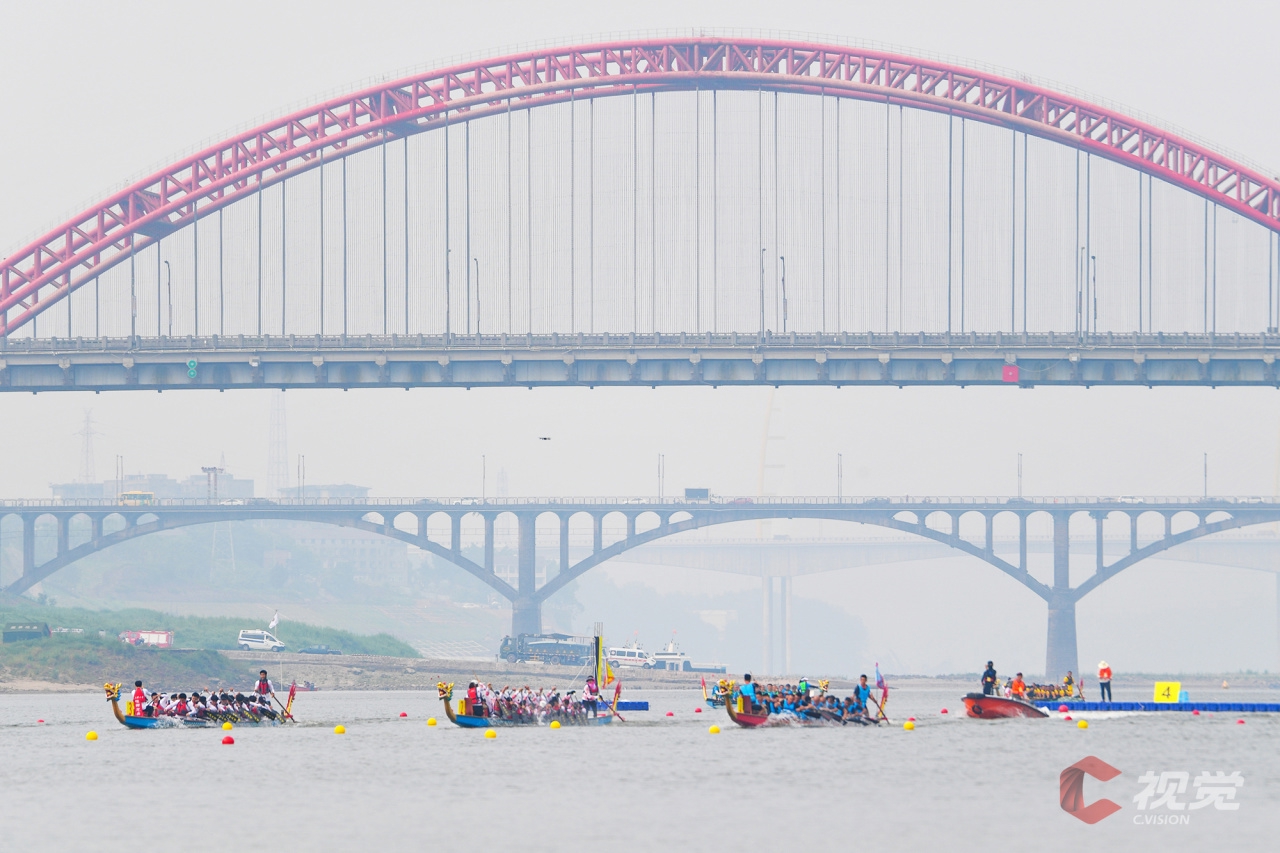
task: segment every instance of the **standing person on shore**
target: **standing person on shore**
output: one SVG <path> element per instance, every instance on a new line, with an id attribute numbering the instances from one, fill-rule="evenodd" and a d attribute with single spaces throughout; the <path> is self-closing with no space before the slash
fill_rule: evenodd
<path id="1" fill-rule="evenodd" d="M 1112 670 L 1105 660 L 1099 662 L 1098 677 L 1100 693 L 1100 701 L 1109 702 L 1113 701 L 1112 698 L 1111 688 Z"/>

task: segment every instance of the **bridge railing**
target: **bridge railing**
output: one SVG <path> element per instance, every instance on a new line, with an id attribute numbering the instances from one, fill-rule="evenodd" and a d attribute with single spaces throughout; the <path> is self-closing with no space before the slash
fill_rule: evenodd
<path id="1" fill-rule="evenodd" d="M 31 353 L 152 351 L 182 353 L 225 350 L 316 351 L 363 351 L 439 349 L 462 350 L 585 348 L 611 350 L 682 348 L 711 349 L 735 349 L 755 347 L 813 349 L 818 348 L 987 348 L 1010 347 L 1057 348 L 1127 347 L 1149 349 L 1280 348 L 1280 333 L 1111 332 L 1094 334 L 1056 333 L 797 332 L 783 333 L 744 332 L 487 334 L 291 335 L 200 335 L 148 337 L 0 337 L 0 352 Z"/>
<path id="2" fill-rule="evenodd" d="M 744 510 L 789 507 L 848 509 L 899 507 L 906 510 L 938 505 L 939 510 L 959 506 L 989 507 L 994 506 L 1051 508 L 1057 506 L 1106 506 L 1122 509 L 1141 506 L 1160 507 L 1255 507 L 1280 508 L 1280 496 L 1213 496 L 1203 497 L 1094 495 L 1088 496 L 1028 497 L 993 496 L 844 496 L 796 496 L 780 497 L 714 496 L 705 500 L 676 497 L 452 497 L 430 498 L 392 497 L 354 498 L 287 498 L 159 499 L 146 503 L 123 503 L 113 498 L 0 499 L 0 507 L 11 509 L 46 508 L 101 508 L 143 513 L 153 509 L 216 509 L 230 511 L 241 509 L 356 508 L 392 507 L 405 511 L 449 511 L 532 507 L 615 507 L 620 510 L 643 508 L 735 508 Z"/>

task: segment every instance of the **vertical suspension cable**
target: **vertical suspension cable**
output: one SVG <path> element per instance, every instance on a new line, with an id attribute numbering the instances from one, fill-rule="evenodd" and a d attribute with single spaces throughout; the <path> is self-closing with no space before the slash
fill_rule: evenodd
<path id="1" fill-rule="evenodd" d="M 1029 221 L 1028 188 L 1028 155 L 1029 151 L 1028 134 L 1024 132 L 1023 137 L 1024 144 L 1023 153 L 1023 280 L 1023 334 L 1027 334 L 1028 308 L 1028 235 Z"/>
<path id="2" fill-rule="evenodd" d="M 842 303 L 842 273 L 843 269 L 842 258 L 843 236 L 842 223 L 841 140 L 841 109 L 843 98 L 838 96 L 835 100 L 836 108 L 835 169 L 836 199 L 836 304 L 835 308 L 836 318 L 836 332 L 843 332 Z"/>
<path id="3" fill-rule="evenodd" d="M 905 281 L 904 242 L 904 211 L 905 207 L 904 190 L 904 108 L 900 104 L 899 113 L 898 188 L 899 192 L 898 207 L 898 266 L 899 312 L 898 325 L 900 330 L 905 329 L 904 304 Z"/>
<path id="4" fill-rule="evenodd" d="M 953 199 L 954 133 L 954 113 L 948 112 L 948 191 L 947 195 L 948 207 L 947 262 L 947 306 L 946 329 L 949 337 L 952 330 L 952 299 L 953 235 Z"/>
<path id="5" fill-rule="evenodd" d="M 758 88 L 757 117 L 758 203 L 758 243 L 761 255 L 760 262 L 759 309 L 759 335 L 762 342 L 765 329 L 764 261 L 765 252 L 763 230 L 764 207 L 763 200 L 763 99 L 762 88 Z"/>
<path id="6" fill-rule="evenodd" d="M 1017 161 L 1016 130 L 1011 130 L 1010 201 L 1010 324 L 1008 328 L 1011 334 L 1016 332 L 1017 292 L 1017 278 L 1016 271 L 1017 249 Z"/>
<path id="7" fill-rule="evenodd" d="M 1082 305 L 1081 288 L 1081 261 L 1083 248 L 1080 239 L 1080 191 L 1081 187 L 1080 166 L 1080 153 L 1077 149 L 1075 153 L 1075 178 L 1074 211 L 1075 237 L 1073 252 L 1076 264 L 1075 287 L 1075 322 L 1077 339 L 1081 334 Z"/>
<path id="8" fill-rule="evenodd" d="M 193 251 L 193 332 L 195 336 L 199 337 L 199 259 L 198 250 L 199 246 L 198 237 L 198 200 L 194 200 L 192 206 L 193 220 L 192 225 Z M 97 308 L 95 303 L 95 334 L 97 330 Z"/>
<path id="9" fill-rule="evenodd" d="M 695 331 L 700 333 L 702 329 L 700 319 L 701 300 L 700 291 L 701 256 L 700 230 L 701 226 L 701 197 L 700 193 L 701 177 L 700 157 L 701 151 L 701 102 L 700 89 L 695 86 L 695 114 L 694 118 L 695 138 L 695 243 L 694 247 L 695 257 Z"/>
<path id="10" fill-rule="evenodd" d="M 526 195 L 527 211 L 526 223 L 527 227 L 527 265 L 528 301 L 527 308 L 528 322 L 527 331 L 532 337 L 533 329 L 532 317 L 533 303 L 532 258 L 533 252 L 532 229 L 532 124 L 533 110 L 526 110 L 527 119 L 527 132 L 526 136 L 527 148 L 527 160 L 526 167 L 527 189 Z"/>
<path id="11" fill-rule="evenodd" d="M 712 217 L 713 232 L 712 271 L 712 333 L 718 332 L 718 175 L 718 90 L 713 90 L 713 135 L 712 146 L 713 168 Z"/>
<path id="12" fill-rule="evenodd" d="M 131 313 L 131 346 L 137 337 L 137 306 L 136 283 L 136 248 L 134 235 L 130 235 L 129 239 L 130 275 Z"/>
<path id="13" fill-rule="evenodd" d="M 570 89 L 570 235 L 570 261 L 569 265 L 570 279 L 569 309 L 570 317 L 570 334 L 576 332 L 575 318 L 576 298 L 576 268 L 577 264 L 576 251 L 576 108 L 575 89 Z"/>
<path id="14" fill-rule="evenodd" d="M 263 295 L 263 233 L 264 229 L 263 210 L 263 187 L 261 175 L 259 178 L 257 193 L 258 208 L 257 239 L 258 243 L 257 250 L 257 334 L 260 338 L 263 334 L 263 313 L 262 309 Z M 159 321 L 159 306 L 156 313 Z M 160 280 L 157 276 L 157 286 Z M 159 286 L 157 292 L 159 299 Z"/>
<path id="15" fill-rule="evenodd" d="M 1138 230 L 1137 234 L 1138 282 L 1138 334 L 1141 335 L 1143 331 L 1143 307 L 1142 290 L 1144 265 L 1142 240 L 1143 234 L 1143 199 L 1142 195 L 1143 181 L 1143 173 L 1138 171 Z"/>
<path id="16" fill-rule="evenodd" d="M 884 281 L 885 293 L 884 316 L 884 330 L 887 335 L 889 328 L 890 294 L 890 241 L 891 237 L 890 218 L 890 146 L 891 106 L 890 99 L 886 95 L 885 132 L 885 150 L 884 169 L 885 183 L 884 187 L 885 201 L 885 222 Z"/>
<path id="17" fill-rule="evenodd" d="M 403 259 L 404 317 L 404 332 L 407 337 L 410 331 L 410 270 L 409 193 L 409 139 L 406 135 L 403 141 Z"/>
<path id="18" fill-rule="evenodd" d="M 467 270 L 466 283 L 466 308 L 465 312 L 466 328 L 465 334 L 471 336 L 471 260 L 472 256 L 471 241 L 471 203 L 470 140 L 470 120 L 465 120 L 464 125 L 464 187 L 465 221 L 465 251 L 464 264 Z"/>
<path id="19" fill-rule="evenodd" d="M 595 98 L 590 98 L 589 103 L 589 238 L 589 263 L 588 276 L 589 298 L 589 332 L 594 334 L 594 229 L 595 225 L 594 212 L 594 110 Z"/>
<path id="20" fill-rule="evenodd" d="M 1209 229 L 1209 204 L 1206 198 L 1204 202 L 1203 249 L 1203 309 L 1203 330 L 1207 334 L 1209 330 L 1208 310 L 1209 266 L 1208 233 Z"/>
<path id="21" fill-rule="evenodd" d="M 1096 333 L 1097 309 L 1096 278 L 1096 260 L 1093 255 L 1091 245 L 1092 232 L 1091 227 L 1091 154 L 1086 153 L 1086 189 L 1085 232 L 1086 254 L 1085 280 L 1086 302 L 1085 328 L 1087 333 Z M 1092 305 L 1092 322 L 1090 322 L 1090 310 Z M 1092 265 L 1092 277 L 1090 273 L 1090 265 Z"/>
<path id="22" fill-rule="evenodd" d="M 961 122 L 961 158 L 960 217 L 960 330 L 962 334 L 966 331 L 966 180 L 966 164 L 967 160 L 966 151 L 967 125 L 966 120 L 962 115 Z"/>
<path id="23" fill-rule="evenodd" d="M 775 313 L 774 326 L 781 329 L 780 295 L 779 276 L 781 261 L 779 260 L 781 251 L 779 232 L 779 209 L 780 205 L 778 152 L 779 146 L 778 120 L 779 104 L 779 94 L 776 89 L 774 93 L 773 116 L 773 190 L 774 248 L 775 283 L 774 288 L 775 300 Z"/>
<path id="24" fill-rule="evenodd" d="M 287 309 L 287 275 L 286 260 L 287 250 L 286 211 L 286 190 L 287 182 L 282 180 L 280 184 L 281 190 L 281 258 L 282 294 L 281 335 L 286 335 Z"/>
<path id="25" fill-rule="evenodd" d="M 1217 287 L 1217 248 L 1218 214 L 1219 206 L 1215 203 L 1213 207 L 1212 252 L 1212 286 L 1211 319 L 1211 333 L 1216 335 Z"/>
<path id="26" fill-rule="evenodd" d="M 825 88 L 820 93 L 820 181 L 821 203 L 821 237 L 820 241 L 821 263 L 820 279 L 821 283 L 821 310 L 820 331 L 825 334 L 826 328 L 827 302 L 826 269 L 826 206 L 827 187 L 826 183 L 825 108 L 826 101 Z"/>
<path id="27" fill-rule="evenodd" d="M 225 335 L 225 273 L 224 236 L 224 208 L 219 208 L 218 215 L 218 247 L 219 269 L 219 336 Z"/>
<path id="28" fill-rule="evenodd" d="M 319 294 L 319 333 L 323 337 L 325 330 L 325 275 L 326 271 L 325 256 L 325 203 L 324 180 L 324 149 L 322 148 L 319 155 Z"/>
<path id="29" fill-rule="evenodd" d="M 1147 325 L 1149 332 L 1154 332 L 1153 307 L 1153 282 L 1154 278 L 1153 229 L 1154 210 L 1153 203 L 1153 178 L 1148 175 L 1147 226 L 1148 244 L 1147 248 L 1148 264 L 1148 292 L 1147 299 L 1148 321 Z"/>
<path id="30" fill-rule="evenodd" d="M 632 147 L 633 207 L 632 214 L 633 254 L 633 335 L 638 332 L 638 93 L 637 89 L 633 83 L 633 120 L 631 137 Z"/>
<path id="31" fill-rule="evenodd" d="M 445 262 L 445 311 L 444 340 L 445 346 L 449 345 L 452 331 L 451 320 L 451 282 L 450 273 L 451 269 L 450 258 L 451 249 L 450 226 L 450 211 L 451 207 L 450 182 L 449 116 L 446 111 L 444 123 L 444 226 L 445 248 L 444 258 Z"/>
<path id="32" fill-rule="evenodd" d="M 508 301 L 508 315 L 507 334 L 513 334 L 513 218 L 512 131 L 511 99 L 508 97 L 506 114 L 507 122 L 507 166 L 508 188 L 507 221 L 508 243 L 508 270 L 507 279 Z"/>
<path id="33" fill-rule="evenodd" d="M 342 334 L 345 339 L 348 334 L 348 224 L 347 183 L 347 157 L 344 156 L 341 160 L 342 241 L 342 274 L 341 278 L 342 290 Z"/>
<path id="34" fill-rule="evenodd" d="M 656 299 L 657 295 L 656 272 L 656 209 L 657 205 L 656 192 L 656 92 L 652 92 L 651 97 L 651 130 L 650 207 L 651 279 L 651 330 L 656 344 L 658 331 L 656 320 Z"/>

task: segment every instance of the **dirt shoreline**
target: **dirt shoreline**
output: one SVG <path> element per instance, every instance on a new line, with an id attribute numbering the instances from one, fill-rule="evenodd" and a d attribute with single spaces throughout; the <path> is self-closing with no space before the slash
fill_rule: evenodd
<path id="1" fill-rule="evenodd" d="M 492 660 L 460 660 L 351 655 L 264 654 L 259 652 L 223 651 L 219 653 L 244 671 L 247 690 L 258 669 L 266 668 L 278 691 L 286 688 L 291 681 L 312 683 L 321 690 L 431 691 L 439 681 L 459 683 L 475 678 L 497 685 L 524 685 L 570 689 L 584 680 L 589 670 L 585 667 L 515 664 Z M 1224 680 L 1237 689 L 1280 689 L 1280 674 L 1224 674 L 1166 675 L 1141 673 L 1115 678 L 1115 687 L 1126 695 L 1148 690 L 1155 680 L 1179 681 L 1201 701 L 1208 701 L 1208 696 L 1229 694 L 1220 686 Z M 643 670 L 623 667 L 618 671 L 629 693 L 651 689 L 697 689 L 703 676 L 709 685 L 724 677 L 741 680 L 741 672 L 724 675 Z M 0 694 L 57 693 L 97 693 L 102 684 L 63 683 L 26 678 L 0 682 Z M 954 685 L 958 690 L 971 681 L 976 689 L 977 675 L 909 676 L 888 674 L 890 685 L 903 686 Z M 855 681 L 833 678 L 830 686 L 837 691 L 850 689 Z M 799 676 L 759 676 L 761 682 L 794 682 Z M 132 673 L 104 673 L 104 679 L 132 680 Z M 1097 692 L 1091 680 L 1085 684 L 1087 695 Z"/>

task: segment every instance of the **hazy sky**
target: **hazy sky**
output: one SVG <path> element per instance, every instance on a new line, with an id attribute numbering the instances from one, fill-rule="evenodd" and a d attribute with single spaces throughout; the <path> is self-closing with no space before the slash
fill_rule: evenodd
<path id="1" fill-rule="evenodd" d="M 1027 3 L 672 3 L 488 3 L 479 27 L 473 7 L 391 2 L 311 6 L 305 16 L 286 6 L 223 5 L 216 17 L 197 4 L 8 4 L 0 14 L 10 45 L 0 56 L 0 115 L 6 116 L 5 157 L 0 160 L 0 246 L 11 248 L 122 182 L 236 128 L 375 76 L 432 64 L 441 58 L 541 40 L 573 41 L 595 32 L 665 28 L 730 27 L 803 31 L 886 42 L 980 60 L 1075 86 L 1156 115 L 1263 163 L 1280 163 L 1277 111 L 1258 108 L 1258 91 L 1233 70 L 1241 49 L 1232 39 L 1206 39 L 1197 4 L 1083 2 L 1031 15 Z M 1269 494 L 1276 490 L 1280 395 L 1263 390 L 784 389 L 778 392 L 786 492 L 833 493 L 836 452 L 846 454 L 846 493 L 1011 493 L 1016 452 L 1025 453 L 1028 493 L 1196 493 L 1202 488 L 1201 453 L 1210 452 L 1210 490 Z M 487 455 L 491 490 L 499 469 L 507 469 L 513 494 L 656 492 L 656 454 L 666 453 L 667 489 L 703 484 L 724 493 L 756 491 L 768 389 L 565 390 L 289 392 L 291 454 L 306 453 L 309 482 L 344 480 L 370 485 L 380 494 L 478 493 L 482 455 Z M 129 470 L 193 471 L 224 453 L 235 474 L 265 479 L 268 399 L 261 393 L 0 396 L 6 433 L 22 441 L 23 453 L 6 455 L 0 495 L 44 496 L 49 483 L 79 474 L 79 421 L 90 406 L 105 435 L 97 445 L 98 474 L 108 476 L 119 453 Z M 1254 32 L 1274 31 L 1280 12 L 1268 3 L 1220 3 L 1214 17 L 1245 22 Z"/>
<path id="2" fill-rule="evenodd" d="M 8 3 L 0 7 L 0 112 L 5 126 L 0 178 L 0 252 L 10 251 L 122 183 L 239 128 L 367 80 L 455 56 L 544 40 L 570 43 L 597 32 L 726 27 L 805 32 L 880 41 L 978 60 L 1077 87 L 1157 116 L 1257 162 L 1280 165 L 1280 113 L 1262 83 L 1269 52 L 1240 33 L 1274 33 L 1280 23 L 1280 5 L 1220 1 L 1208 21 L 1204 3 L 1084 1 L 1066 5 L 1016 2 L 779 3 L 652 0 L 641 4 L 491 1 L 483 5 L 368 1 L 301 5 L 254 3 Z M 845 494 L 1010 494 L 1016 489 L 1015 454 L 1024 452 L 1027 494 L 1197 494 L 1202 488 L 1202 453 L 1209 452 L 1209 489 L 1217 493 L 1275 494 L 1280 476 L 1280 394 L 1273 390 L 1017 389 L 823 389 L 784 389 L 773 395 L 776 463 L 786 464 L 775 491 L 834 494 L 836 453 L 845 454 Z M 475 494 L 481 490 L 481 456 L 487 456 L 489 493 L 505 469 L 512 494 L 655 494 L 657 455 L 666 454 L 667 491 L 703 485 L 723 494 L 756 492 L 770 389 L 688 389 L 324 391 L 288 393 L 290 454 L 306 453 L 309 483 L 344 481 L 366 484 L 382 495 Z M 189 474 L 225 455 L 233 473 L 266 482 L 268 397 L 265 392 L 0 395 L 0 418 L 10 447 L 0 468 L 0 497 L 48 496 L 48 485 L 79 474 L 82 412 L 91 407 L 103 436 L 97 444 L 97 474 L 105 479 L 120 453 L 128 470 Z M 1000 578 L 1003 601 L 1026 615 L 1024 636 L 1043 638 L 1043 607 Z M 835 576 L 806 582 L 798 595 L 833 596 L 858 609 Z M 1103 607 L 1140 599 L 1099 595 L 1081 618 L 1103 617 Z M 1255 631 L 1265 631 L 1273 603 L 1248 617 Z M 1252 658 L 1224 656 L 1223 664 L 1256 665 Z M 893 628 L 872 622 L 873 634 L 892 638 Z M 918 609 L 930 619 L 948 603 Z M 967 658 L 926 665 L 963 667 Z M 921 624 L 921 643 L 938 640 Z"/>

